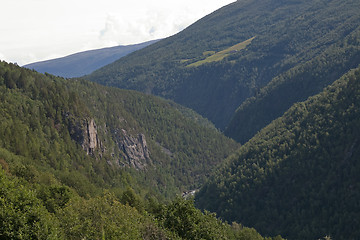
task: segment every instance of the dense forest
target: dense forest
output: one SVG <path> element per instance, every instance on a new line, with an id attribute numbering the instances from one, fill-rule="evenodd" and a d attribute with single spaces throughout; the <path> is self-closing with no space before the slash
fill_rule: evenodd
<path id="1" fill-rule="evenodd" d="M 311 97 L 306 101 L 295 104 L 282 116 L 263 129 L 233 155 L 227 159 L 227 163 L 215 173 L 211 179 L 200 191 L 196 196 L 196 205 L 214 212 L 227 221 L 238 221 L 255 228 L 263 234 L 281 234 L 284 238 L 295 239 L 316 239 L 329 234 L 334 239 L 360 239 L 359 224 L 360 208 L 359 204 L 360 182 L 359 174 L 360 168 L 360 147 L 359 142 L 360 130 L 360 67 L 349 72 L 318 95 Z"/>
<path id="2" fill-rule="evenodd" d="M 1 61 L 0 66 L 0 207 L 0 235 L 2 239 L 264 239 L 255 230 L 235 223 L 230 225 L 219 220 L 213 214 L 196 209 L 192 201 L 174 196 L 189 187 L 198 187 L 222 159 L 237 148 L 237 144 L 219 133 L 209 122 L 192 111 L 165 100 L 135 92 L 99 86 L 93 83 L 76 80 L 68 80 L 50 75 L 45 75 L 10 64 Z M 131 165 L 128 153 L 124 144 L 119 148 L 113 147 L 121 141 L 115 137 L 134 142 L 139 131 L 148 139 L 149 156 L 146 161 Z M 84 132 L 90 135 L 95 134 L 88 131 L 94 120 L 97 124 L 97 148 L 92 145 L 91 136 L 82 136 Z M 115 135 L 116 130 L 126 129 L 127 136 Z"/>
<path id="3" fill-rule="evenodd" d="M 226 129 L 236 110 L 248 97 L 255 97 L 255 99 L 241 107 L 225 133 L 243 144 L 262 128 L 281 115 L 293 104 L 319 92 L 349 70 L 357 66 L 359 59 L 359 31 L 360 17 L 358 13 L 360 2 L 356 0 L 333 0 L 325 1 L 319 0 L 289 1 L 267 0 L 241 0 L 224 7 L 200 20 L 181 32 L 139 51 L 133 53 L 89 75 L 85 78 L 105 85 L 129 89 L 133 89 L 164 97 L 191 108 L 214 123 L 221 130 Z M 234 49 L 217 61 L 209 61 L 210 57 L 215 57 L 228 49 Z M 236 49 L 235 46 L 250 39 L 254 39 L 243 48 Z"/>

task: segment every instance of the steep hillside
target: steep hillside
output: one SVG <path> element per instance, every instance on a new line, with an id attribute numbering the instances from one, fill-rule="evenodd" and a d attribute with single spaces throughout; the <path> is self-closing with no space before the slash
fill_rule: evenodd
<path id="1" fill-rule="evenodd" d="M 0 147 L 23 157 L 37 167 L 45 167 L 60 180 L 77 189 L 79 193 L 90 194 L 97 191 L 97 187 L 122 189 L 130 185 L 143 194 L 150 192 L 164 198 L 169 198 L 182 191 L 199 187 L 216 165 L 237 148 L 238 144 L 224 136 L 205 120 L 192 111 L 171 102 L 132 91 L 109 88 L 80 80 L 67 80 L 49 75 L 44 75 L 2 62 L 0 72 L 1 99 L 0 104 Z"/>
<path id="2" fill-rule="evenodd" d="M 139 44 L 132 45 L 111 47 L 107 48 L 99 49 L 76 53 L 71 55 L 55 59 L 48 60 L 40 62 L 31 63 L 24 66 L 25 68 L 34 69 L 39 72 L 44 73 L 46 72 L 54 75 L 68 78 L 75 77 L 80 77 L 91 73 L 96 70 L 117 60 L 137 50 L 141 49 L 150 45 L 158 41 L 159 40 L 151 41 Z"/>
<path id="3" fill-rule="evenodd" d="M 264 234 L 280 234 L 288 239 L 317 239 L 324 236 L 330 236 L 334 239 L 360 239 L 359 222 L 360 208 L 359 204 L 360 194 L 360 140 L 360 68 L 353 70 L 324 90 L 321 94 L 311 97 L 307 101 L 295 104 L 281 117 L 275 120 L 239 149 L 227 162 L 196 195 L 196 205 L 211 211 L 217 212 L 220 217 L 229 221 L 238 221 L 248 226 L 254 227 Z"/>
<path id="4" fill-rule="evenodd" d="M 106 85 L 138 90 L 168 98 L 193 109 L 213 122 L 219 129 L 225 129 L 237 108 L 247 99 L 265 91 L 261 89 L 271 82 L 277 82 L 278 88 L 265 87 L 275 91 L 273 95 L 278 95 L 279 89 L 287 91 L 288 85 L 298 90 L 296 95 L 292 94 L 281 99 L 273 99 L 266 103 L 272 106 L 279 101 L 283 103 L 276 111 L 272 109 L 257 116 L 252 116 L 250 130 L 245 139 L 240 139 L 250 124 L 236 121 L 230 125 L 246 125 L 245 130 L 232 127 L 226 132 L 236 139 L 243 142 L 267 124 L 270 115 L 270 121 L 279 116 L 295 102 L 304 100 L 309 96 L 319 92 L 325 86 L 331 83 L 359 63 L 359 44 L 356 38 L 359 32 L 360 17 L 358 13 L 360 2 L 355 0 L 306 1 L 250 0 L 239 0 L 205 17 L 178 34 L 163 40 L 147 48 L 127 56 L 91 74 L 87 79 Z M 328 56 L 341 60 L 322 65 L 319 70 L 312 65 Z M 302 82 L 302 73 L 309 77 L 309 83 L 298 89 L 297 85 Z M 286 77 L 290 73 L 294 75 L 296 71 L 297 77 Z M 244 113 L 240 119 L 246 118 L 248 112 Z M 321 72 L 321 78 L 315 77 Z"/>

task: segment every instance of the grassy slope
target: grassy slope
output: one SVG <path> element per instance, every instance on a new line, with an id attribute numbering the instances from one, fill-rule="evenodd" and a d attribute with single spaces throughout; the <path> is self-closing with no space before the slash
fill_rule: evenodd
<path id="1" fill-rule="evenodd" d="M 235 53 L 244 49 L 250 44 L 255 37 L 253 37 L 249 39 L 234 45 L 228 48 L 212 54 L 213 51 L 207 51 L 202 54 L 205 55 L 209 55 L 211 56 L 207 56 L 204 60 L 197 61 L 186 66 L 189 67 L 197 67 L 207 63 L 216 62 L 223 60 L 226 57 L 230 56 Z"/>

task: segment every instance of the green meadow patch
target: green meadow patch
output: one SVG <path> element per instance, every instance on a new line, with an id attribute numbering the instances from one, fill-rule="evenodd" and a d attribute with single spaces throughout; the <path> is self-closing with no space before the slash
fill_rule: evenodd
<path id="1" fill-rule="evenodd" d="M 249 39 L 232 46 L 224 50 L 220 51 L 216 53 L 215 51 L 206 51 L 202 54 L 205 56 L 209 56 L 204 59 L 187 65 L 187 67 L 197 67 L 203 64 L 208 63 L 224 60 L 223 59 L 226 57 L 232 54 L 234 54 L 246 48 L 252 41 L 255 37 L 253 37 Z"/>

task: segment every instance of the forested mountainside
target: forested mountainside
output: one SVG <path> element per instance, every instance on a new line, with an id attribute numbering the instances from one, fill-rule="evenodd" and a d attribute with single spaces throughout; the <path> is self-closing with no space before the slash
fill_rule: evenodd
<path id="1" fill-rule="evenodd" d="M 304 100 L 309 96 L 317 93 L 359 63 L 359 33 L 360 17 L 358 13 L 360 2 L 356 0 L 306 0 L 302 1 L 254 0 L 239 0 L 205 17 L 178 34 L 158 42 L 145 49 L 133 53 L 91 74 L 87 79 L 106 85 L 138 90 L 171 99 L 193 109 L 213 122 L 219 129 L 225 129 L 235 112 L 244 101 L 250 97 L 256 97 L 247 101 L 237 112 L 236 117 L 226 132 L 238 141 L 245 142 L 255 133 L 274 119 L 282 115 L 293 103 Z M 270 106 L 249 119 L 247 115 L 254 108 L 260 109 L 264 102 Z M 276 98 L 279 93 L 283 94 L 282 98 Z"/>
<path id="2" fill-rule="evenodd" d="M 1 61 L 0 67 L 0 239 L 255 239 L 265 239 L 254 230 L 235 223 L 230 225 L 219 220 L 208 212 L 203 213 L 194 207 L 192 200 L 175 198 L 175 194 L 190 187 L 197 187 L 225 156 L 237 148 L 238 144 L 222 135 L 207 121 L 192 111 L 171 102 L 136 92 L 104 87 L 80 80 L 68 80 L 50 75 L 45 75 Z"/>
<path id="3" fill-rule="evenodd" d="M 34 69 L 41 73 L 47 73 L 52 74 L 58 76 L 69 78 L 74 77 L 80 77 L 91 73 L 96 70 L 117 60 L 137 50 L 141 49 L 150 45 L 158 41 L 159 40 L 150 41 L 138 44 L 112 47 L 99 49 L 86 51 L 73 54 L 63 57 L 24 65 L 25 68 Z"/>
<path id="4" fill-rule="evenodd" d="M 204 185 L 196 196 L 196 204 L 202 208 L 215 212 L 222 218 L 228 221 L 238 221 L 248 226 L 254 227 L 262 234 L 279 234 L 288 239 L 317 239 L 324 236 L 331 236 L 331 239 L 360 239 L 359 223 L 360 207 L 359 203 L 360 195 L 360 138 L 360 67 L 349 72 L 319 94 L 314 96 L 303 102 L 296 103 L 281 117 L 275 120 L 257 134 L 233 155 L 227 159 L 226 164 L 216 172 L 208 183 Z"/>
<path id="5" fill-rule="evenodd" d="M 192 111 L 166 100 L 133 91 L 105 87 L 81 80 L 67 80 L 49 75 L 45 75 L 2 62 L 0 69 L 1 100 L 0 147 L 7 151 L 24 157 L 29 164 L 46 169 L 54 174 L 57 179 L 78 190 L 79 194 L 92 196 L 99 188 L 113 188 L 130 186 L 145 194 L 150 191 L 165 198 L 173 197 L 182 191 L 198 188 L 209 173 L 215 169 L 217 164 L 237 148 L 238 144 L 224 136 L 207 121 Z"/>

